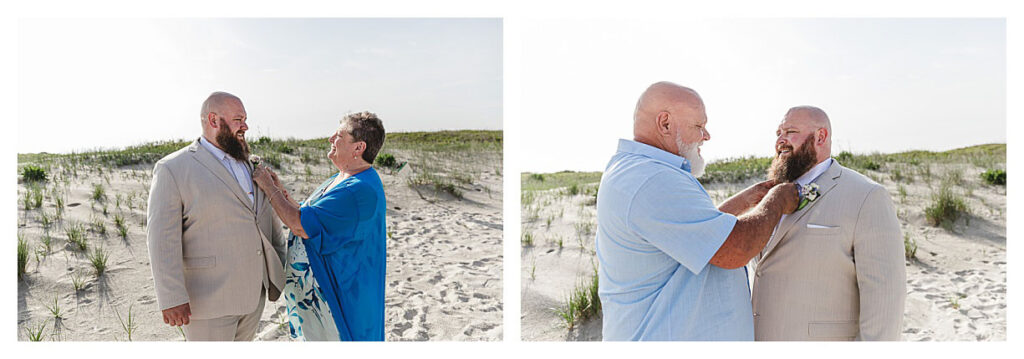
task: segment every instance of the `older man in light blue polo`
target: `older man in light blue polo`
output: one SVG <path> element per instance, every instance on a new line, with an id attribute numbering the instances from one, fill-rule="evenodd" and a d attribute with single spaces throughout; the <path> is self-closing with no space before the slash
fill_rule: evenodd
<path id="1" fill-rule="evenodd" d="M 794 184 L 757 183 L 716 207 L 696 177 L 703 173 L 704 165 L 699 148 L 710 136 L 703 101 L 695 91 L 669 82 L 660 82 L 650 86 L 640 97 L 634 113 L 634 140 L 620 140 L 618 150 L 605 169 L 598 195 L 598 225 L 596 249 L 599 262 L 599 293 L 603 310 L 603 340 L 754 340 L 753 323 L 747 275 L 744 265 L 764 247 L 781 215 L 795 210 L 798 200 L 797 188 Z"/>

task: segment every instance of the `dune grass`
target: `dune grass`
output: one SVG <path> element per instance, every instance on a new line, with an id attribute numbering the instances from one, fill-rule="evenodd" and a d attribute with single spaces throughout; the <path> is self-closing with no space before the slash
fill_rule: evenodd
<path id="1" fill-rule="evenodd" d="M 904 232 L 905 257 L 908 261 L 916 258 L 916 253 L 918 248 L 917 241 L 909 236 L 911 234 Z"/>
<path id="2" fill-rule="evenodd" d="M 997 185 L 1006 186 L 1006 171 L 1001 169 L 988 169 L 980 175 L 983 180 L 990 185 Z"/>
<path id="3" fill-rule="evenodd" d="M 943 183 L 937 191 L 933 192 L 931 202 L 925 209 L 925 216 L 928 222 L 933 226 L 939 226 L 951 231 L 956 221 L 968 214 L 968 208 L 962 196 L 953 192 L 949 183 Z"/>
<path id="4" fill-rule="evenodd" d="M 27 272 L 28 259 L 28 255 L 30 251 L 30 247 L 27 241 L 25 240 L 23 235 L 20 232 L 17 237 L 17 249 L 18 279 L 21 280 Z"/>
<path id="5" fill-rule="evenodd" d="M 106 270 L 109 257 L 108 253 L 101 247 L 96 247 L 87 257 L 90 264 L 94 270 L 95 276 L 98 277 L 102 276 Z"/>
<path id="6" fill-rule="evenodd" d="M 568 330 L 573 330 L 577 324 L 592 317 L 599 315 L 601 311 L 601 304 L 598 292 L 598 276 L 595 268 L 592 276 L 587 280 L 580 281 L 566 299 L 562 306 L 554 309 L 556 313 L 564 322 Z"/>
<path id="7" fill-rule="evenodd" d="M 45 169 L 39 166 L 30 164 L 22 167 L 20 172 L 23 182 L 45 182 L 48 177 Z"/>
<path id="8" fill-rule="evenodd" d="M 69 273 L 69 275 L 73 288 L 76 294 L 80 292 L 84 289 L 85 285 L 85 281 L 83 277 L 79 274 L 73 271 Z"/>
<path id="9" fill-rule="evenodd" d="M 32 325 L 26 322 L 25 330 L 28 338 L 30 342 L 38 342 L 42 341 L 44 332 L 48 321 L 48 319 L 44 319 L 43 321 L 35 325 Z"/>
<path id="10" fill-rule="evenodd" d="M 56 294 L 53 299 L 52 304 L 50 303 L 46 304 L 46 307 L 49 311 L 54 319 L 58 321 L 64 319 L 64 314 L 63 310 L 60 305 L 59 298 Z"/>
<path id="11" fill-rule="evenodd" d="M 133 341 L 133 335 L 138 329 L 139 325 L 133 312 L 133 308 L 134 302 L 129 307 L 126 316 L 122 317 L 120 313 L 116 309 L 114 311 L 121 326 L 126 335 L 128 341 Z"/>
<path id="12" fill-rule="evenodd" d="M 542 174 L 526 172 L 521 174 L 521 191 L 542 191 L 550 189 L 576 186 L 578 192 L 584 185 L 591 184 L 600 182 L 602 172 L 586 172 L 563 171 L 559 172 Z"/>
<path id="13" fill-rule="evenodd" d="M 75 248 L 81 251 L 85 251 L 88 247 L 87 240 L 85 236 L 85 232 L 84 225 L 76 221 L 70 220 L 65 223 L 64 230 L 69 243 Z"/>

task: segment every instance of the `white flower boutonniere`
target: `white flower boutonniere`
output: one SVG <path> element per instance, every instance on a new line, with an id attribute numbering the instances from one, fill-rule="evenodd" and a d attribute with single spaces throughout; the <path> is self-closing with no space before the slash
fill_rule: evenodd
<path id="1" fill-rule="evenodd" d="M 254 155 L 254 154 L 249 156 L 249 160 L 251 164 L 252 164 L 254 168 L 258 167 L 261 163 L 261 159 L 258 155 Z"/>
<path id="2" fill-rule="evenodd" d="M 799 192 L 800 200 L 798 206 L 796 210 L 798 211 L 805 207 L 809 203 L 815 201 L 819 195 L 818 191 L 819 187 L 816 183 L 811 183 L 801 187 Z"/>

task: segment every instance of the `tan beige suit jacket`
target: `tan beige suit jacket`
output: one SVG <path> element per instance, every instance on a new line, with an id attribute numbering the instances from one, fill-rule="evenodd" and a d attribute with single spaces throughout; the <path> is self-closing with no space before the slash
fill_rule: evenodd
<path id="1" fill-rule="evenodd" d="M 149 199 L 147 232 L 149 251 L 158 304 L 161 310 L 189 302 L 193 319 L 208 319 L 231 315 L 243 315 L 253 312 L 257 307 L 262 288 L 267 287 L 267 298 L 276 302 L 285 284 L 283 269 L 287 240 L 281 235 L 281 225 L 266 197 L 254 184 L 255 206 L 224 165 L 196 141 L 190 145 L 163 158 L 155 164 Z"/>
<path id="2" fill-rule="evenodd" d="M 817 180 L 821 196 L 801 210 L 787 216 L 779 225 L 762 253 L 754 259 L 754 271 L 752 295 L 756 340 L 900 340 L 906 290 L 905 258 L 900 227 L 890 196 L 885 188 L 835 161 Z"/>

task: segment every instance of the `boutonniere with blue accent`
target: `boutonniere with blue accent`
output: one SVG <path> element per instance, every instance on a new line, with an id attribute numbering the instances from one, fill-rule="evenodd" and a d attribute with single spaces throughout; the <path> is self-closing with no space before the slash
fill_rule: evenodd
<path id="1" fill-rule="evenodd" d="M 798 211 L 804 208 L 808 204 L 816 200 L 819 196 L 818 190 L 819 186 L 815 183 L 811 183 L 800 187 L 799 195 L 800 199 L 796 210 Z"/>

